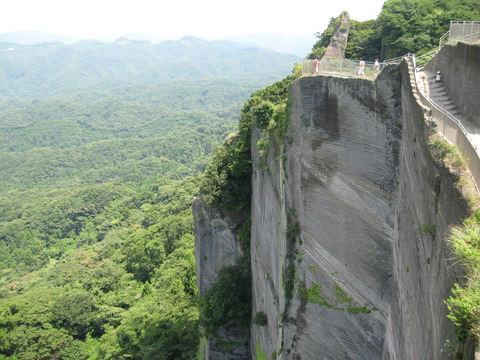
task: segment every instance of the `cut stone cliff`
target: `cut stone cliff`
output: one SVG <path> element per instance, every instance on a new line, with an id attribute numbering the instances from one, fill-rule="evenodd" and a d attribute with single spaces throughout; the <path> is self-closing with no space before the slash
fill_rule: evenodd
<path id="1" fill-rule="evenodd" d="M 398 182 L 398 164 L 401 130 L 400 115 L 400 82 L 398 69 L 385 70 L 377 85 L 367 80 L 329 77 L 308 77 L 297 80 L 291 87 L 291 107 L 289 133 L 290 141 L 285 150 L 286 159 L 284 176 L 270 176 L 281 173 L 280 146 L 270 154 L 269 173 L 254 169 L 252 218 L 257 219 L 252 225 L 253 312 L 265 311 L 269 317 L 268 327 L 252 327 L 252 345 L 257 346 L 257 338 L 265 353 L 284 353 L 287 358 L 326 359 L 380 359 L 383 353 L 384 337 L 388 321 L 392 278 L 392 250 L 394 235 L 394 205 Z M 290 229 L 294 229 L 298 234 L 290 234 Z M 255 153 L 254 163 L 259 161 Z"/>
<path id="2" fill-rule="evenodd" d="M 285 142 L 271 134 L 267 160 L 263 159 L 255 145 L 264 135 L 256 128 L 252 133 L 252 159 L 253 163 L 251 220 L 252 315 L 263 311 L 267 317 L 266 324 L 251 325 L 251 353 L 274 359 L 449 359 L 448 344 L 455 344 L 454 330 L 443 301 L 448 297 L 453 283 L 462 281 L 463 274 L 444 240 L 451 225 L 459 224 L 468 214 L 469 208 L 457 185 L 458 177 L 433 156 L 429 141 L 436 128 L 428 110 L 421 105 L 415 91 L 412 65 L 405 61 L 400 65 L 391 65 L 385 68 L 375 81 L 324 76 L 300 78 L 291 84 L 289 126 Z M 201 244 L 222 239 L 197 235 L 198 258 L 222 257 Z M 473 345 L 469 342 L 463 346 L 464 359 L 473 359 Z M 207 265 L 197 264 L 198 277 L 206 276 L 200 272 Z"/>
<path id="3" fill-rule="evenodd" d="M 204 295 L 218 279 L 220 270 L 231 266 L 238 266 L 244 256 L 238 236 L 239 226 L 247 218 L 246 214 L 230 212 L 226 213 L 205 206 L 200 199 L 196 198 L 193 203 L 193 211 L 195 222 L 195 250 L 197 281 L 197 285 L 200 295 Z M 231 322 L 218 328 L 213 336 L 202 338 L 200 346 L 204 358 L 215 360 L 239 360 L 251 358 L 249 345 L 249 332 L 244 325 Z"/>

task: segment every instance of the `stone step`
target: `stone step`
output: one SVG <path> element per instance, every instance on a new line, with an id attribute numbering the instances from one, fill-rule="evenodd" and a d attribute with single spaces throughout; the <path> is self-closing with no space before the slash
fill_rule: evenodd
<path id="1" fill-rule="evenodd" d="M 456 106 L 442 106 L 443 109 L 449 112 L 451 112 L 458 111 Z"/>

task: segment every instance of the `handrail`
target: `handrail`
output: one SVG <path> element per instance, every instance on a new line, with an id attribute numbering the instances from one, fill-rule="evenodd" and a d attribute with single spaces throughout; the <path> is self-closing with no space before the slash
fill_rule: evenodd
<path id="1" fill-rule="evenodd" d="M 444 45 L 443 43 L 445 40 L 446 38 L 447 40 L 445 43 L 448 43 L 448 41 L 450 35 L 450 31 L 448 31 L 440 38 L 439 43 L 439 48 L 440 50 L 443 45 Z"/>
<path id="2" fill-rule="evenodd" d="M 450 21 L 450 29 L 440 38 L 439 43 L 439 48 L 446 44 L 457 41 L 463 41 L 472 39 L 476 40 L 480 40 L 480 21 Z M 468 34 L 465 34 L 467 28 Z M 461 32 L 461 34 L 458 33 Z"/>
<path id="3" fill-rule="evenodd" d="M 378 63 L 377 67 L 374 62 L 364 61 L 365 66 L 363 67 L 363 71 L 361 71 L 362 67 L 360 67 L 360 60 L 340 59 L 342 60 L 332 59 L 326 59 L 316 60 L 304 59 L 302 66 L 302 76 L 312 76 L 324 74 L 333 74 L 343 76 L 358 76 L 368 78 L 375 78 L 378 74 L 384 65 L 384 63 Z"/>
<path id="4" fill-rule="evenodd" d="M 429 60 L 435 55 L 439 52 L 440 48 L 436 49 L 435 49 L 420 56 L 416 57 L 415 58 L 416 62 L 422 62 L 426 60 L 427 61 Z M 417 65 L 414 67 L 417 68 Z"/>
<path id="5" fill-rule="evenodd" d="M 414 55 L 412 55 L 414 78 L 416 90 L 423 104 L 431 109 L 433 118 L 438 122 L 443 122 L 443 129 L 438 129 L 442 136 L 444 136 L 450 142 L 457 146 L 462 155 L 466 160 L 468 164 L 468 168 L 471 174 L 478 192 L 480 184 L 480 155 L 476 146 L 469 133 L 460 120 L 451 114 L 441 106 L 430 98 L 423 90 L 417 86 L 416 59 Z M 451 130 L 455 130 L 457 128 L 462 136 L 457 136 L 457 131 L 448 131 Z"/>

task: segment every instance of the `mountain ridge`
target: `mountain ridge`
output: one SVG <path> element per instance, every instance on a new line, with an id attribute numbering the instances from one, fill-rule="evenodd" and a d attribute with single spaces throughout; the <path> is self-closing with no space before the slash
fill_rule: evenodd
<path id="1" fill-rule="evenodd" d="M 80 42 L 90 42 L 115 43 L 120 39 L 126 39 L 132 42 L 148 42 L 155 45 L 168 41 L 178 41 L 182 39 L 191 37 L 208 41 L 231 41 L 239 44 L 260 46 L 261 48 L 270 49 L 279 53 L 296 55 L 302 57 L 309 52 L 316 40 L 315 36 L 295 36 L 269 33 L 261 34 L 255 33 L 226 37 L 198 37 L 190 35 L 183 36 L 176 39 L 169 37 L 156 36 L 137 33 L 128 33 L 112 39 L 102 39 L 80 38 L 76 37 L 59 35 L 47 32 L 37 31 L 18 31 L 16 32 L 9 32 L 0 34 L 0 43 L 6 43 L 26 45 L 34 45 L 53 42 L 60 42 L 67 45 L 71 45 Z"/>

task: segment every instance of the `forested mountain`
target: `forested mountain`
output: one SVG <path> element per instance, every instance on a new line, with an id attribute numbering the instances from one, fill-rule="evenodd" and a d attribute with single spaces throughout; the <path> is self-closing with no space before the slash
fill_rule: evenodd
<path id="1" fill-rule="evenodd" d="M 88 90 L 108 90 L 122 85 L 149 84 L 168 79 L 233 78 L 257 78 L 274 80 L 276 76 L 290 72 L 292 63 L 299 60 L 297 56 L 282 54 L 252 46 L 241 45 L 230 41 L 207 41 L 192 37 L 186 37 L 176 41 L 168 41 L 155 45 L 147 42 L 131 41 L 125 38 L 118 39 L 115 44 L 92 41 L 81 41 L 69 46 L 58 43 L 43 43 L 31 46 L 6 43 L 0 44 L 0 93 L 2 97 L 21 96 L 42 97 Z"/>
<path id="2" fill-rule="evenodd" d="M 214 150 L 235 127 L 243 103 L 252 92 L 290 73 L 298 58 L 227 42 L 208 42 L 190 37 L 158 45 L 121 39 L 115 44 L 84 42 L 68 45 L 48 43 L 31 46 L 4 43 L 0 45 L 0 359 L 192 359 L 196 354 L 198 334 L 191 203 L 199 185 L 198 174 L 202 173 Z"/>

